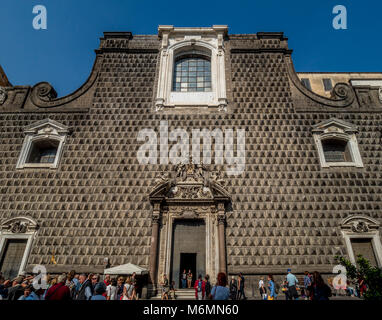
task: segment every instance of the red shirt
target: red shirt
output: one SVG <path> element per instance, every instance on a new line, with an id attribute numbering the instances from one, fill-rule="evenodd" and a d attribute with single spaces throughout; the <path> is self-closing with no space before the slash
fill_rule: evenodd
<path id="1" fill-rule="evenodd" d="M 199 280 L 196 280 L 194 285 L 195 293 L 195 297 L 198 298 L 198 290 Z M 205 295 L 205 281 L 201 280 L 200 280 L 202 283 L 202 297 L 206 296 Z"/>
<path id="2" fill-rule="evenodd" d="M 50 288 L 48 290 L 45 296 L 45 300 L 71 300 L 71 298 L 70 289 L 62 282 L 57 284 L 56 284 Z"/>
<path id="3" fill-rule="evenodd" d="M 111 282 L 109 282 L 105 280 L 104 281 L 104 282 L 106 286 L 107 289 L 108 284 L 109 286 Z M 107 291 L 105 291 L 102 295 L 102 296 L 107 297 Z"/>

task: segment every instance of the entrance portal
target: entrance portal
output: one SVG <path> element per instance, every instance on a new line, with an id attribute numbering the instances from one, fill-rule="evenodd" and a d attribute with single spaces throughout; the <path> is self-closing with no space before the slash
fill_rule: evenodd
<path id="1" fill-rule="evenodd" d="M 185 268 L 187 273 L 189 269 L 193 274 L 192 286 L 200 273 L 203 277 L 206 272 L 206 230 L 204 221 L 196 219 L 176 220 L 174 221 L 173 227 L 172 248 L 171 268 L 170 275 L 171 281 L 175 281 L 176 288 L 181 288 L 181 275 Z"/>
<path id="2" fill-rule="evenodd" d="M 179 269 L 182 274 L 185 269 L 187 274 L 188 273 L 190 269 L 193 275 L 192 281 L 192 285 L 193 285 L 196 279 L 196 262 L 197 254 L 195 253 L 181 253 L 180 256 L 180 267 Z M 179 280 L 179 288 L 182 288 L 181 277 Z M 187 283 L 186 286 L 187 288 Z"/>

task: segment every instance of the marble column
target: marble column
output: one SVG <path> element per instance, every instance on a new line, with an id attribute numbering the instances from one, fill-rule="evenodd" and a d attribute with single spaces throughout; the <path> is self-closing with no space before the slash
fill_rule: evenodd
<path id="1" fill-rule="evenodd" d="M 150 275 L 150 279 L 151 283 L 155 285 L 156 284 L 158 255 L 158 241 L 159 235 L 160 213 L 160 205 L 155 203 L 154 208 L 152 222 L 152 232 L 151 239 L 150 256 L 149 269 Z"/>
<path id="2" fill-rule="evenodd" d="M 226 253 L 225 232 L 225 215 L 224 204 L 219 204 L 218 207 L 218 230 L 219 250 L 219 272 L 223 272 L 227 274 L 226 261 Z"/>

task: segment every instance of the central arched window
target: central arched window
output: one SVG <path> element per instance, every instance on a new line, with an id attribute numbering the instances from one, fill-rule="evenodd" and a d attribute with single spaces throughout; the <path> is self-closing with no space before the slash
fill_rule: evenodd
<path id="1" fill-rule="evenodd" d="M 209 57 L 198 55 L 183 55 L 175 60 L 174 69 L 173 82 L 173 86 L 172 90 L 180 92 L 206 92 L 211 91 L 211 63 Z"/>

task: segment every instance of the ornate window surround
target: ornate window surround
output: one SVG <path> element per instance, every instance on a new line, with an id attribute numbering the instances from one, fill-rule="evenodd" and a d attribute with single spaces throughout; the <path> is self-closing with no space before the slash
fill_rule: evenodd
<path id="1" fill-rule="evenodd" d="M 172 26 L 158 26 L 158 32 L 159 36 L 162 40 L 160 54 L 160 63 L 157 92 L 155 102 L 155 110 L 159 111 L 167 107 L 170 108 L 190 106 L 209 107 L 215 107 L 221 110 L 226 110 L 227 106 L 225 73 L 225 61 L 224 38 L 229 30 L 227 26 L 214 25 L 210 28 L 176 28 Z M 176 92 L 172 91 L 172 81 L 175 58 L 179 55 L 194 51 L 192 50 L 198 50 L 207 53 L 211 59 L 211 76 L 212 88 L 211 92 Z"/>
<path id="2" fill-rule="evenodd" d="M 0 225 L 0 258 L 3 256 L 7 239 L 26 239 L 27 241 L 26 247 L 23 256 L 19 271 L 19 274 L 25 270 L 32 245 L 33 241 L 36 236 L 38 228 L 38 224 L 32 219 L 24 216 L 20 216 L 3 221 Z"/>
<path id="3" fill-rule="evenodd" d="M 376 259 L 379 267 L 382 267 L 382 247 L 379 232 L 379 228 L 380 224 L 375 220 L 369 217 L 361 215 L 353 215 L 346 218 L 341 222 L 341 232 L 345 240 L 345 242 L 350 261 L 354 264 L 356 263 L 356 257 L 355 257 L 351 242 L 351 239 L 360 238 L 371 239 L 372 244 Z"/>
<path id="4" fill-rule="evenodd" d="M 48 118 L 41 121 L 36 122 L 24 128 L 25 137 L 16 168 L 18 169 L 27 168 L 57 168 L 62 154 L 63 145 L 64 145 L 66 138 L 69 133 L 69 128 L 55 121 Z M 40 141 L 41 140 L 54 140 L 59 142 L 56 155 L 55 161 L 52 163 L 28 163 L 26 162 L 29 155 L 34 142 Z"/>
<path id="5" fill-rule="evenodd" d="M 355 167 L 362 168 L 364 167 L 360 153 L 357 140 L 356 135 L 358 131 L 357 127 L 350 123 L 338 119 L 332 118 L 313 126 L 313 131 L 312 129 L 314 139 L 319 155 L 320 162 L 322 168 L 337 167 Z M 328 162 L 326 161 L 323 149 L 322 141 L 327 139 L 337 139 L 347 141 L 352 161 L 346 162 Z"/>

